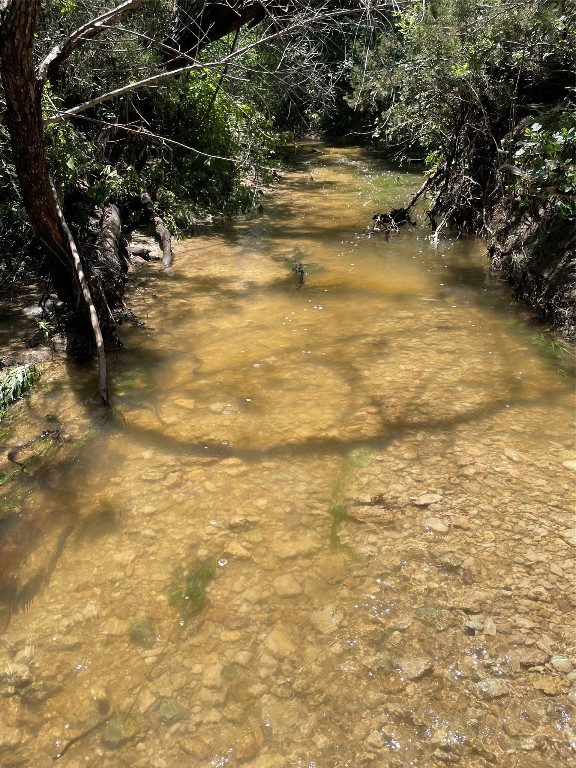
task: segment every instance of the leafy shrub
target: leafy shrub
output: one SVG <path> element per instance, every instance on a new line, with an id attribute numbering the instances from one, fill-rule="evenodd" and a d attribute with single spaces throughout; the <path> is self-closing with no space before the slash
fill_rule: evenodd
<path id="1" fill-rule="evenodd" d="M 10 366 L 0 377 L 0 419 L 2 418 L 10 404 L 24 395 L 30 390 L 35 382 L 39 378 L 39 374 L 33 364 L 29 364 L 18 366 Z"/>
<path id="2" fill-rule="evenodd" d="M 528 121 L 521 139 L 517 142 L 514 154 L 515 162 L 523 171 L 528 182 L 527 191 L 530 196 L 543 200 L 548 199 L 551 193 L 557 194 L 556 212 L 563 218 L 576 218 L 576 111 L 573 105 L 543 113 L 538 121 Z"/>

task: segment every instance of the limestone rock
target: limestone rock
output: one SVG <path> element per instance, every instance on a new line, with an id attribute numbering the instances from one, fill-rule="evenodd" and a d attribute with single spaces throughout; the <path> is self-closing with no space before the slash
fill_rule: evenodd
<path id="1" fill-rule="evenodd" d="M 101 740 L 104 746 L 111 748 L 117 748 L 135 739 L 139 732 L 139 727 L 137 721 L 129 714 L 118 712 L 113 715 L 105 726 L 101 736 Z"/>
<path id="2" fill-rule="evenodd" d="M 440 502 L 444 498 L 440 494 L 434 493 L 424 493 L 413 499 L 413 503 L 417 506 L 427 507 L 432 504 Z"/>
<path id="3" fill-rule="evenodd" d="M 497 678 L 487 678 L 475 684 L 475 690 L 482 699 L 486 700 L 490 700 L 504 696 L 509 694 L 508 686 L 504 680 Z"/>
<path id="4" fill-rule="evenodd" d="M 433 663 L 431 659 L 426 657 L 414 657 L 416 658 L 403 659 L 400 665 L 405 677 L 410 680 L 417 680 L 433 670 Z"/>
<path id="5" fill-rule="evenodd" d="M 165 698 L 160 704 L 158 708 L 158 715 L 163 722 L 170 724 L 187 719 L 189 715 L 188 710 L 184 707 L 174 698 Z"/>
<path id="6" fill-rule="evenodd" d="M 573 665 L 571 661 L 565 656 L 561 656 L 557 655 L 551 657 L 550 662 L 556 671 L 562 674 L 570 674 L 573 670 Z"/>
<path id="7" fill-rule="evenodd" d="M 422 527 L 426 530 L 428 530 L 438 534 L 446 534 L 450 529 L 450 522 L 442 519 L 433 517 L 429 517 L 422 520 Z"/>
<path id="8" fill-rule="evenodd" d="M 294 597 L 300 595 L 303 591 L 301 585 L 294 575 L 289 573 L 278 577 L 274 582 L 275 593 L 281 597 Z"/>
<path id="9" fill-rule="evenodd" d="M 270 653 L 274 658 L 279 659 L 285 658 L 294 652 L 294 646 L 291 640 L 281 628 L 277 627 L 270 633 L 266 641 L 266 645 Z"/>

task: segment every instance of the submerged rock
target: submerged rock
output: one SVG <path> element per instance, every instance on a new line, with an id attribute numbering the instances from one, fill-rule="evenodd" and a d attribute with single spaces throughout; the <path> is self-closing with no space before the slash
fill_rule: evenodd
<path id="1" fill-rule="evenodd" d="M 432 660 L 426 657 L 416 657 L 414 658 L 402 660 L 401 665 L 402 671 L 405 677 L 410 680 L 417 680 L 433 670 L 433 664 Z"/>
<path id="2" fill-rule="evenodd" d="M 564 674 L 570 674 L 573 670 L 573 664 L 568 657 L 556 655 L 551 658 L 550 661 L 551 664 L 557 672 Z"/>
<path id="3" fill-rule="evenodd" d="M 413 503 L 417 506 L 426 507 L 432 504 L 442 501 L 443 497 L 442 495 L 435 493 L 425 493 L 413 499 Z"/>
<path id="4" fill-rule="evenodd" d="M 497 678 L 488 678 L 475 684 L 475 689 L 481 699 L 490 700 L 504 696 L 509 695 L 509 689 L 507 684 L 504 680 Z"/>
<path id="5" fill-rule="evenodd" d="M 136 720 L 129 714 L 118 712 L 113 715 L 107 723 L 104 728 L 101 735 L 101 740 L 103 745 L 110 748 L 117 748 L 135 739 L 139 732 L 139 726 Z"/>
<path id="6" fill-rule="evenodd" d="M 129 638 L 133 643 L 146 649 L 152 648 L 156 642 L 156 633 L 151 619 L 147 616 L 136 619 L 129 629 Z"/>
<path id="7" fill-rule="evenodd" d="M 158 708 L 158 714 L 161 720 L 169 724 L 188 719 L 189 715 L 188 710 L 184 707 L 174 698 L 167 698 L 161 702 Z"/>
<path id="8" fill-rule="evenodd" d="M 423 519 L 422 524 L 423 528 L 432 532 L 440 534 L 446 534 L 450 529 L 450 522 L 446 520 L 446 521 L 439 518 L 431 517 Z"/>
<path id="9" fill-rule="evenodd" d="M 6 685 L 16 687 L 16 688 L 25 686 L 30 683 L 32 678 L 30 670 L 28 666 L 24 664 L 12 662 L 6 662 L 3 667 L 0 668 L 0 685 Z"/>
<path id="10" fill-rule="evenodd" d="M 279 577 L 274 582 L 274 587 L 276 594 L 282 597 L 292 597 L 300 595 L 302 592 L 302 587 L 298 580 L 293 576 L 295 575 L 289 573 Z"/>

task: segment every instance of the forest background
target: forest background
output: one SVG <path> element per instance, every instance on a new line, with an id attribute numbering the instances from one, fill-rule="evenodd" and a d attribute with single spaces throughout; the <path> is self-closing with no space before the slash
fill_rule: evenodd
<path id="1" fill-rule="evenodd" d="M 426 171 L 427 216 L 434 235 L 472 233 L 486 238 L 491 262 L 511 280 L 519 297 L 530 302 L 540 317 L 573 339 L 576 313 L 576 1 L 565 0 L 230 0 L 225 4 L 194 0 L 0 0 L 0 291 L 17 293 L 33 274 L 44 291 L 45 327 L 65 326 L 72 349 L 96 351 L 100 361 L 100 393 L 107 400 L 104 348 L 117 342 L 129 258 L 122 235 L 143 218 L 143 204 L 177 236 L 192 234 L 199 218 L 250 210 L 282 164 L 286 151 L 300 135 L 326 135 L 377 147 L 399 163 L 421 163 Z"/>

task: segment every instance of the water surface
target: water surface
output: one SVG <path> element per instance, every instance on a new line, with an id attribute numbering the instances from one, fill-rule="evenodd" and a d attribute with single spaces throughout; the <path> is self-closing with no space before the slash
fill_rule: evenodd
<path id="1" fill-rule="evenodd" d="M 262 204 L 263 211 L 178 245 L 173 276 L 150 269 L 139 277 L 133 300 L 144 327 L 123 329 L 125 348 L 112 363 L 113 417 L 102 423 L 90 376 L 55 368 L 27 405 L 22 423 L 53 419 L 67 436 L 91 436 L 74 458 L 26 478 L 20 505 L 50 522 L 18 573 L 12 605 L 0 643 L 1 764 L 44 766 L 72 739 L 111 717 L 68 749 L 60 764 L 77 767 L 95 759 L 103 766 L 246 766 L 250 768 L 433 767 L 453 763 L 468 767 L 568 765 L 575 749 L 574 489 L 573 388 L 545 335 L 527 324 L 486 265 L 481 241 L 445 240 L 432 249 L 423 225 L 389 236 L 370 230 L 371 213 L 403 204 L 420 183 L 419 176 L 389 169 L 359 150 L 316 147 Z M 204 591 L 196 577 L 202 567 L 214 571 Z"/>

